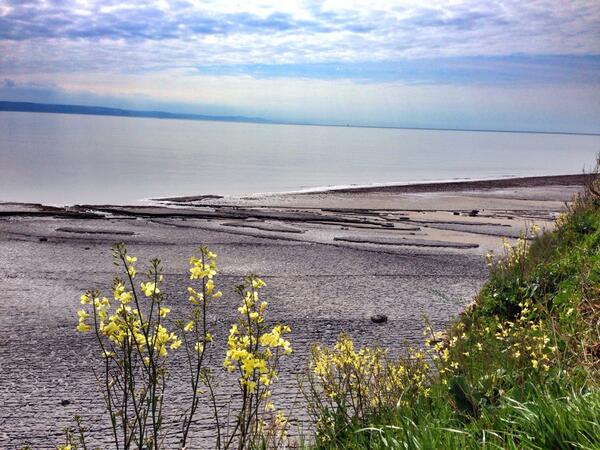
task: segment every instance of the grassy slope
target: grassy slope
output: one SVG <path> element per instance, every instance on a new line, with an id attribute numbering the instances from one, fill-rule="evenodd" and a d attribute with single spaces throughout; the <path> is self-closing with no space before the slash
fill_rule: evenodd
<path id="1" fill-rule="evenodd" d="M 334 425 L 321 428 L 317 434 L 317 448 L 400 448 L 417 449 L 466 448 L 529 448 L 533 449 L 560 448 L 600 448 L 600 390 L 598 386 L 600 353 L 599 325 L 600 295 L 600 202 L 590 195 L 575 201 L 569 212 L 559 220 L 554 231 L 539 234 L 532 242 L 522 240 L 491 264 L 490 279 L 479 294 L 475 306 L 464 314 L 441 338 L 434 337 L 430 342 L 433 366 L 429 390 L 411 398 L 409 404 L 373 409 L 365 418 L 341 419 L 339 410 L 331 411 Z"/>

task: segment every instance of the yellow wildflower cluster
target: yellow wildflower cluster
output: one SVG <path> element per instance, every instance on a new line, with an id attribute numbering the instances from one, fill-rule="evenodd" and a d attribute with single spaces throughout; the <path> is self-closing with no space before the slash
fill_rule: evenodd
<path id="1" fill-rule="evenodd" d="M 535 319 L 536 308 L 528 301 L 518 303 L 521 310 L 519 315 L 514 322 L 510 321 L 506 321 L 497 325 L 497 329 L 495 333 L 496 338 L 505 344 L 503 351 L 507 352 L 514 360 L 526 365 L 530 364 L 533 369 L 537 369 L 545 371 L 549 371 L 551 358 L 557 351 L 557 346 L 551 345 L 551 340 L 546 331 L 546 324 L 540 319 Z"/>
<path id="2" fill-rule="evenodd" d="M 186 333 L 194 336 L 193 341 L 186 338 L 186 342 L 191 341 L 194 353 L 199 354 L 201 359 L 206 349 L 207 343 L 213 342 L 213 336 L 207 329 L 206 319 L 207 309 L 211 301 L 218 299 L 222 296 L 222 292 L 216 288 L 214 278 L 218 271 L 217 262 L 217 254 L 204 247 L 199 248 L 200 253 L 199 257 L 191 257 L 189 261 L 190 265 L 190 274 L 189 278 L 193 281 L 197 280 L 201 282 L 201 287 L 196 289 L 190 286 L 186 289 L 189 295 L 188 299 L 192 306 L 191 316 L 187 322 L 177 322 L 184 333 L 184 339 Z"/>
<path id="3" fill-rule="evenodd" d="M 286 441 L 288 434 L 289 421 L 283 412 L 279 411 L 268 421 L 261 419 L 259 421 L 259 425 L 257 429 L 257 432 L 260 437 L 260 441 L 265 445 L 261 448 L 270 448 L 274 449 L 287 448 Z"/>
<path id="4" fill-rule="evenodd" d="M 85 305 L 90 305 L 91 313 L 83 309 L 78 311 L 79 322 L 76 329 L 81 332 L 88 332 L 94 328 L 98 336 L 108 339 L 102 352 L 105 357 L 114 356 L 117 348 L 135 348 L 142 354 L 146 354 L 145 361 L 155 356 L 160 357 L 167 356 L 168 348 L 175 349 L 181 346 L 181 341 L 175 333 L 169 332 L 160 321 L 170 313 L 170 308 L 162 305 L 162 299 L 158 285 L 162 278 L 160 274 L 154 273 L 155 280 L 141 283 L 140 288 L 146 297 L 152 297 L 156 302 L 155 310 L 158 316 L 151 317 L 153 307 L 149 309 L 147 316 L 143 313 L 134 290 L 127 290 L 123 282 L 119 279 L 115 280 L 113 288 L 113 303 L 106 297 L 100 297 L 99 291 L 89 291 L 80 297 L 80 304 Z M 136 270 L 134 265 L 138 258 L 127 255 L 123 255 L 127 265 L 127 271 L 132 280 L 135 275 Z M 135 299 L 135 304 L 132 308 L 132 300 Z M 92 324 L 87 322 L 91 320 Z"/>
<path id="5" fill-rule="evenodd" d="M 331 409 L 349 411 L 350 415 L 361 420 L 370 412 L 380 408 L 393 407 L 407 403 L 417 394 L 429 395 L 428 386 L 429 367 L 423 352 L 408 349 L 406 357 L 395 360 L 388 359 L 385 350 L 366 347 L 356 350 L 352 341 L 347 335 L 341 335 L 333 347 L 314 345 L 309 364 L 311 372 L 309 381 L 313 390 L 318 397 L 322 391 Z"/>
<path id="6" fill-rule="evenodd" d="M 217 255 L 204 247 L 200 247 L 201 254 L 201 258 L 191 257 L 190 260 L 190 279 L 192 280 L 203 279 L 212 280 L 217 271 L 216 261 Z"/>
<path id="7" fill-rule="evenodd" d="M 449 336 L 442 339 L 431 338 L 425 342 L 432 351 L 432 359 L 439 362 L 438 369 L 442 382 L 446 383 L 448 378 L 462 371 L 463 367 L 470 366 L 470 357 L 485 352 L 494 352 L 504 354 L 510 364 L 523 369 L 527 368 L 542 371 L 549 371 L 551 367 L 551 357 L 557 353 L 557 347 L 551 344 L 551 339 L 547 333 L 547 325 L 539 317 L 536 307 L 531 302 L 527 300 L 519 303 L 520 313 L 513 321 L 500 321 L 497 317 L 484 327 L 478 327 L 465 332 L 465 326 L 463 322 L 457 323 L 451 331 Z"/>
<path id="8" fill-rule="evenodd" d="M 238 309 L 240 316 L 238 323 L 232 325 L 227 342 L 228 348 L 223 366 L 231 372 L 238 370 L 240 374 L 239 383 L 247 392 L 254 393 L 262 387 L 267 388 L 277 378 L 276 363 L 280 354 L 289 355 L 292 351 L 290 344 L 283 336 L 291 331 L 288 326 L 279 324 L 274 326 L 270 331 L 264 333 L 264 313 L 268 302 L 260 300 L 259 291 L 266 284 L 259 278 L 253 276 L 246 278 L 247 285 L 239 287 L 238 291 L 242 297 L 242 304 Z M 267 389 L 261 393 L 265 398 L 271 395 Z"/>
<path id="9" fill-rule="evenodd" d="M 239 428 L 238 441 L 238 448 L 244 448 L 257 437 L 261 438 L 268 448 L 282 448 L 281 442 L 286 438 L 287 420 L 282 414 L 274 413 L 274 405 L 270 399 L 272 395 L 271 386 L 277 379 L 280 358 L 292 353 L 290 343 L 283 337 L 291 331 L 287 325 L 277 324 L 269 330 L 265 324 L 265 310 L 268 303 L 260 299 L 259 290 L 266 285 L 261 279 L 255 276 L 250 276 L 236 289 L 242 300 L 239 310 L 238 322 L 231 327 L 227 342 L 227 352 L 223 364 L 228 371 L 239 373 L 238 380 L 242 403 L 237 419 Z M 272 417 L 268 423 L 264 417 Z"/>
<path id="10" fill-rule="evenodd" d="M 190 309 L 187 318 L 174 322 L 180 333 L 169 331 L 167 322 L 172 309 L 164 304 L 165 296 L 161 289 L 163 281 L 162 269 L 159 259 L 152 260 L 144 281 L 137 282 L 136 257 L 129 255 L 123 242 L 113 245 L 113 254 L 116 264 L 122 266 L 127 283 L 117 278 L 113 286 L 113 299 L 101 296 L 99 291 L 88 291 L 79 298 L 83 308 L 78 311 L 77 331 L 94 332 L 105 360 L 104 375 L 99 379 L 104 385 L 104 395 L 117 448 L 120 442 L 134 442 L 157 449 L 164 436 L 160 431 L 163 424 L 162 409 L 169 365 L 168 352 L 183 347 L 186 352 L 191 390 L 189 407 L 182 414 L 180 447 L 185 448 L 202 395 L 209 391 L 217 424 L 221 423 L 212 384 L 213 377 L 209 368 L 204 367 L 207 349 L 214 339 L 209 329 L 208 305 L 223 295 L 214 285 L 217 272 L 216 254 L 204 247 L 200 247 L 200 254 L 190 259 L 189 279 L 200 282 L 187 288 Z M 277 378 L 279 358 L 292 352 L 290 344 L 284 337 L 291 329 L 282 323 L 267 329 L 265 322 L 267 302 L 260 300 L 259 291 L 265 284 L 261 279 L 251 276 L 237 289 L 242 298 L 239 321 L 232 326 L 227 343 L 228 349 L 223 365 L 231 371 L 238 371 L 242 406 L 225 449 L 238 438 L 237 448 L 247 448 L 260 437 L 263 442 L 276 442 L 276 449 L 286 436 L 287 420 L 283 414 L 274 412 L 270 388 Z M 219 441 L 225 430 L 218 427 Z"/>
<path id="11" fill-rule="evenodd" d="M 531 239 L 539 234 L 541 230 L 540 226 L 536 224 L 532 224 L 526 231 L 521 232 L 515 243 L 513 245 L 507 237 L 502 238 L 502 242 L 503 254 L 498 257 L 497 258 L 493 250 L 488 251 L 485 256 L 487 266 L 494 269 L 503 269 L 505 270 L 517 267 L 522 267 L 528 254 L 530 245 L 529 242 Z"/>

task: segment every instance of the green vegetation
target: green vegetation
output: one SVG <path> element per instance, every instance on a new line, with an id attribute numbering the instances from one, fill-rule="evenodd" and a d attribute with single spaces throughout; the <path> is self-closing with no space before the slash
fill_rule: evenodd
<path id="1" fill-rule="evenodd" d="M 401 360 L 390 360 L 378 349 L 346 350 L 347 343 L 343 337 L 333 349 L 314 347 L 306 393 L 317 427 L 314 447 L 320 449 L 404 448 L 409 449 L 504 448 L 549 449 L 596 449 L 600 448 L 600 244 L 600 199 L 595 193 L 598 180 L 594 179 L 588 192 L 575 200 L 566 213 L 559 218 L 553 231 L 543 233 L 534 228 L 521 236 L 515 245 L 505 242 L 503 255 L 488 255 L 490 278 L 471 307 L 445 332 L 428 331 L 425 354 L 411 349 Z M 356 408 L 357 399 L 369 399 L 360 408 Z"/>

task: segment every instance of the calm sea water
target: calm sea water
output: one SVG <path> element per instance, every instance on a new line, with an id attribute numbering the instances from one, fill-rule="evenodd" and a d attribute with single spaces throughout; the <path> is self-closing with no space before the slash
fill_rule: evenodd
<path id="1" fill-rule="evenodd" d="M 122 204 L 139 202 L 152 197 L 209 194 L 232 195 L 300 190 L 318 187 L 516 176 L 578 173 L 591 165 L 600 147 L 600 136 L 387 129 L 251 124 L 52 114 L 0 112 L 0 201 L 39 202 L 49 204 L 100 203 Z"/>

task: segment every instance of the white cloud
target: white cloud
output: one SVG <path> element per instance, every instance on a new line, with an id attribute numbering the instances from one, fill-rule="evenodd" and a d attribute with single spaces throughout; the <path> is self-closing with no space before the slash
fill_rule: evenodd
<path id="1" fill-rule="evenodd" d="M 529 84 L 510 87 L 511 76 L 496 84 L 489 75 L 487 86 L 477 85 L 465 76 L 459 84 L 443 79 L 443 69 L 434 84 L 411 85 L 401 75 L 391 82 L 381 73 L 364 84 L 360 76 L 344 75 L 345 64 L 371 65 L 381 62 L 399 62 L 428 57 L 434 70 L 435 59 L 513 55 L 600 55 L 600 10 L 597 0 L 482 1 L 470 0 L 421 1 L 361 0 L 218 1 L 214 0 L 71 0 L 0 0 L 0 75 L 21 82 L 55 86 L 65 92 L 185 104 L 218 105 L 248 115 L 297 120 L 391 125 L 444 123 L 460 127 L 459 121 L 474 123 L 505 123 L 509 115 L 517 126 L 521 119 L 542 129 L 545 122 L 559 128 L 566 117 L 574 127 L 585 122 L 585 127 L 600 123 L 599 69 L 596 61 L 575 72 L 553 65 L 554 81 L 545 76 L 546 67 L 511 62 L 511 70 L 531 74 Z M 238 75 L 221 75 L 207 69 L 217 65 L 223 74 L 231 66 L 263 65 L 308 65 L 317 63 L 339 64 L 341 73 L 332 81 L 315 72 L 299 76 L 279 75 L 277 80 Z M 481 61 L 487 71 L 499 79 L 506 64 L 505 60 Z"/>
<path id="2" fill-rule="evenodd" d="M 175 67 L 214 64 L 253 64 L 346 61 L 394 60 L 402 58 L 526 54 L 600 54 L 600 9 L 596 0 L 578 0 L 566 2 L 556 0 L 485 2 L 471 0 L 423 1 L 355 0 L 299 1 L 249 1 L 243 2 L 194 0 L 190 1 L 133 1 L 45 2 L 28 6 L 15 0 L 0 0 L 0 11 L 4 11 L 0 23 L 0 68 L 4 71 L 27 71 L 35 64 L 47 71 L 62 63 L 74 70 L 117 68 L 127 72 L 133 65 L 144 70 L 153 70 L 157 67 Z"/>

